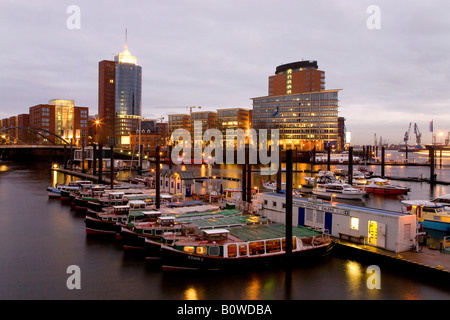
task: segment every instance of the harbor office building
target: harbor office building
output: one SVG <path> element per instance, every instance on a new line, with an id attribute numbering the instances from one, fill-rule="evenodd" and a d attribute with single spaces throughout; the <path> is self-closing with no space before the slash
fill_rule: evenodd
<path id="1" fill-rule="evenodd" d="M 380 248 L 397 253 L 411 250 L 416 243 L 417 229 L 416 215 L 414 215 L 382 210 L 328 202 L 317 199 L 293 197 L 292 225 L 304 226 L 326 230 L 333 237 Z M 261 193 L 258 199 L 258 213 L 263 216 L 273 221 L 281 223 L 286 223 L 286 199 L 284 194 L 268 193 Z"/>
<path id="2" fill-rule="evenodd" d="M 253 98 L 253 115 L 252 124 L 258 133 L 258 129 L 278 129 L 280 144 L 284 149 L 290 148 L 295 150 L 296 148 L 300 151 L 309 151 L 315 148 L 318 151 L 323 151 L 329 148 L 339 151 L 338 148 L 343 137 L 340 137 L 338 127 L 338 93 L 340 89 L 322 91 Z"/>
<path id="3" fill-rule="evenodd" d="M 252 125 L 254 129 L 274 129 L 278 130 L 280 143 L 283 149 L 291 148 L 301 151 L 309 151 L 314 150 L 321 151 L 329 149 L 340 152 L 344 143 L 344 132 L 339 131 L 338 110 L 338 90 L 325 90 L 325 72 L 318 69 L 317 61 L 303 60 L 281 65 L 276 68 L 275 74 L 268 78 L 268 96 L 253 98 L 253 114 Z"/>

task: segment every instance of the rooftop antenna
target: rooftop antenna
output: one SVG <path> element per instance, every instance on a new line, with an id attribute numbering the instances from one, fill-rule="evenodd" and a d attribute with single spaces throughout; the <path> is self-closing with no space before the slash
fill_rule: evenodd
<path id="1" fill-rule="evenodd" d="M 127 42 L 127 29 L 126 27 L 125 34 L 125 49 L 127 50 L 128 49 Z"/>

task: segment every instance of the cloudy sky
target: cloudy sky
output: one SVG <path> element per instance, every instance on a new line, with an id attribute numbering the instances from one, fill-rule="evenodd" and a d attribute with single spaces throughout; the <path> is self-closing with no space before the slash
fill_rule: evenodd
<path id="1" fill-rule="evenodd" d="M 202 106 L 202 110 L 235 107 L 252 108 L 251 98 L 267 95 L 268 76 L 274 74 L 276 66 L 300 60 L 317 60 L 320 69 L 326 71 L 326 89 L 341 89 L 339 115 L 345 117 L 347 130 L 351 131 L 353 144 L 372 144 L 375 136 L 391 143 L 401 143 L 410 123 L 418 125 L 425 143 L 431 143 L 429 124 L 433 119 L 435 133 L 450 131 L 450 0 L 413 1 L 393 0 L 218 0 L 120 1 L 44 1 L 0 0 L 0 118 L 29 112 L 29 107 L 55 98 L 75 100 L 76 105 L 89 107 L 91 115 L 98 113 L 98 61 L 112 60 L 114 55 L 122 51 L 127 28 L 129 49 L 143 69 L 143 115 L 147 118 L 157 118 L 172 113 L 186 113 L 188 106 Z M 72 4 L 80 9 L 79 29 L 68 29 L 67 20 L 72 21 L 73 13 L 66 10 Z M 373 11 L 367 12 L 369 5 L 379 6 L 379 21 Z M 379 24 L 379 29 L 368 29 L 368 25 Z M 414 132 L 409 143 L 414 144 Z"/>

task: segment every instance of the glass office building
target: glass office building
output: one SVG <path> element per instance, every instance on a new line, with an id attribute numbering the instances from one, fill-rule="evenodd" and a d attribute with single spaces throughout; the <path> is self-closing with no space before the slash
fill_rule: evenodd
<path id="1" fill-rule="evenodd" d="M 137 64 L 136 57 L 132 56 L 128 49 L 126 44 L 125 49 L 121 54 L 115 56 L 115 131 L 116 141 L 120 144 L 127 144 L 127 141 L 122 141 L 130 138 L 129 137 L 130 131 L 135 130 L 137 124 L 141 115 L 142 67 Z"/>
<path id="2" fill-rule="evenodd" d="M 327 90 L 294 94 L 279 95 L 275 95 L 253 98 L 253 127 L 258 133 L 258 129 L 279 129 L 280 145 L 285 149 L 289 148 L 307 151 L 311 150 L 315 147 L 317 151 L 326 150 L 329 146 L 333 149 L 337 149 L 339 140 L 338 133 L 338 95 L 339 89 L 334 90 Z"/>

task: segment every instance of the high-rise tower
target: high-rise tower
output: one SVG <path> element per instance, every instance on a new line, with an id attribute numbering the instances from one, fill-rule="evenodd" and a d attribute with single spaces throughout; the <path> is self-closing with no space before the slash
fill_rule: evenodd
<path id="1" fill-rule="evenodd" d="M 129 136 L 130 132 L 136 129 L 141 115 L 142 67 L 138 65 L 136 57 L 132 55 L 128 49 L 127 38 L 125 41 L 124 51 L 115 56 L 113 61 L 108 61 L 104 60 L 99 63 L 99 119 L 102 127 L 103 137 L 106 138 L 115 137 L 115 144 L 129 144 Z"/>

